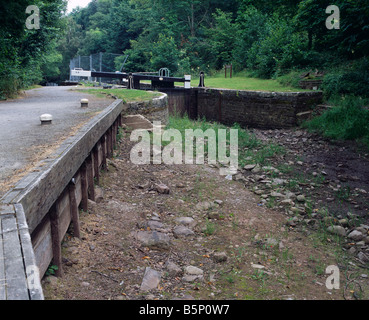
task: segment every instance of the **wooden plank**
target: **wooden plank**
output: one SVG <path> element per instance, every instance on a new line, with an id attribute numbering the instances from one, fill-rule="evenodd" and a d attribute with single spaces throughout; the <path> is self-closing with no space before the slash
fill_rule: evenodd
<path id="1" fill-rule="evenodd" d="M 3 248 L 3 241 L 2 224 L 2 220 L 0 215 L 0 300 L 5 300 L 6 298 L 6 287 L 5 268 L 5 260 Z"/>
<path id="2" fill-rule="evenodd" d="M 50 222 L 48 214 L 39 225 L 32 235 L 32 245 L 34 249 L 34 253 L 37 267 L 38 266 L 41 277 L 46 272 L 52 260 L 52 246 L 51 231 L 51 227 Z"/>
<path id="3" fill-rule="evenodd" d="M 9 217 L 2 220 L 3 246 L 3 252 L 5 259 L 5 272 L 7 295 L 7 300 L 29 300 L 30 298 L 28 292 L 26 277 L 20 241 L 18 231 L 16 217 Z"/>
<path id="4" fill-rule="evenodd" d="M 58 210 L 59 227 L 60 241 L 62 241 L 63 237 L 67 232 L 69 228 L 71 221 L 69 194 L 68 189 L 66 189 L 61 196 L 57 202 L 58 203 L 57 212 Z"/>
<path id="5" fill-rule="evenodd" d="M 22 206 L 19 203 L 14 205 L 15 208 L 21 245 L 26 273 L 29 295 L 31 300 L 44 300 L 44 298 L 41 283 L 41 278 L 39 270 L 36 263 L 34 252 L 32 245 L 31 238 L 29 233 L 24 211 Z"/>

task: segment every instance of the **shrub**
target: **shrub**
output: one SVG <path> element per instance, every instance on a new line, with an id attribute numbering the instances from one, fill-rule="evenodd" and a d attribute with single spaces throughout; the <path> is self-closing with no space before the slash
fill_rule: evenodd
<path id="1" fill-rule="evenodd" d="M 327 100 L 336 95 L 342 96 L 343 95 L 352 95 L 361 97 L 365 98 L 369 98 L 369 59 L 365 58 L 360 60 L 353 63 L 348 69 L 341 68 L 331 72 L 324 77 L 322 88 L 324 92 Z"/>
<path id="2" fill-rule="evenodd" d="M 320 133 L 329 138 L 340 140 L 360 140 L 369 147 L 369 123 L 369 111 L 363 107 L 369 101 L 355 97 L 349 96 L 342 99 L 338 104 L 338 106 L 332 108 L 321 115 L 304 124 L 304 127 Z"/>

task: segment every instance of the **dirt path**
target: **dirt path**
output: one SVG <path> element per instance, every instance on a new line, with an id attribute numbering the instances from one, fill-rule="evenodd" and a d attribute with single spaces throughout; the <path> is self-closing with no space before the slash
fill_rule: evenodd
<path id="1" fill-rule="evenodd" d="M 175 166 L 157 165 L 135 166 L 129 160 L 130 145 L 125 140 L 117 150 L 118 154 L 109 164 L 109 171 L 103 174 L 99 197 L 96 203 L 90 202 L 90 213 L 81 213 L 82 239 L 74 239 L 72 229 L 63 242 L 63 263 L 64 277 L 57 279 L 51 275 L 43 280 L 45 299 L 87 300 L 91 299 L 112 300 L 225 299 L 245 300 L 250 299 L 266 300 L 273 299 L 320 299 L 369 299 L 368 280 L 368 269 L 357 263 L 354 257 L 343 260 L 344 251 L 332 235 L 322 235 L 306 227 L 300 229 L 299 224 L 293 223 L 287 211 L 278 207 L 273 208 L 260 201 L 260 195 L 251 191 L 247 172 L 243 172 L 244 179 L 230 181 L 219 175 L 218 168 L 207 166 Z M 326 283 L 328 276 L 325 272 L 329 265 L 337 265 L 340 269 L 340 289 L 327 290 Z"/>

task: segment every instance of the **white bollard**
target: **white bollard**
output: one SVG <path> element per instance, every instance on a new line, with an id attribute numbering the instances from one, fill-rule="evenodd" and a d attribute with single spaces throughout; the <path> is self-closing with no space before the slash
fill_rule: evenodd
<path id="1" fill-rule="evenodd" d="M 88 107 L 88 103 L 89 103 L 88 99 L 82 99 L 81 102 L 81 107 L 83 108 Z"/>
<path id="2" fill-rule="evenodd" d="M 40 116 L 41 125 L 50 124 L 51 124 L 53 119 L 52 116 L 53 115 L 48 114 L 44 114 Z"/>

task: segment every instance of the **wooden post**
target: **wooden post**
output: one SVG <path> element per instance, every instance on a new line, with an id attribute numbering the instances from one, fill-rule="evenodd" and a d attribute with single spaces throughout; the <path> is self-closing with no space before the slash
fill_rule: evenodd
<path id="1" fill-rule="evenodd" d="M 70 209 L 71 219 L 73 224 L 74 236 L 78 238 L 80 238 L 80 232 L 79 213 L 76 197 L 76 190 L 75 183 L 73 180 L 69 185 L 69 193 Z"/>
<path id="2" fill-rule="evenodd" d="M 107 156 L 106 158 L 107 152 L 107 141 L 106 134 L 104 134 L 102 138 L 102 144 L 101 142 L 102 152 L 102 166 L 104 170 L 108 170 L 107 163 Z"/>
<path id="3" fill-rule="evenodd" d="M 116 121 L 114 123 L 113 139 L 113 149 L 114 151 L 114 146 L 115 148 L 117 142 L 118 126 L 118 119 L 116 119 Z"/>
<path id="4" fill-rule="evenodd" d="M 82 198 L 81 205 L 82 209 L 84 212 L 88 212 L 88 186 L 87 169 L 86 162 L 84 162 L 81 167 L 80 170 L 81 180 L 81 184 Z"/>
<path id="5" fill-rule="evenodd" d="M 229 64 L 231 65 L 225 65 L 225 78 L 227 78 L 227 71 L 229 68 L 230 72 L 230 78 L 232 78 L 233 74 L 233 64 Z"/>
<path id="6" fill-rule="evenodd" d="M 93 201 L 95 201 L 95 197 L 94 180 L 93 168 L 92 159 L 92 153 L 90 153 L 86 160 L 87 179 L 88 183 L 88 198 L 92 200 Z"/>
<path id="7" fill-rule="evenodd" d="M 107 158 L 110 158 L 111 152 L 111 130 L 109 129 L 111 129 L 110 127 L 107 131 L 106 136 L 106 149 L 107 147 L 106 154 Z"/>
<path id="8" fill-rule="evenodd" d="M 109 152 L 108 156 L 110 159 L 113 155 L 113 126 L 111 126 L 108 131 L 109 145 Z"/>
<path id="9" fill-rule="evenodd" d="M 98 149 L 99 143 L 97 143 L 93 149 L 93 159 L 94 171 L 97 185 L 99 185 L 100 181 L 99 163 L 99 147 Z"/>
<path id="10" fill-rule="evenodd" d="M 61 244 L 61 240 L 59 228 L 59 219 L 58 200 L 52 207 L 49 213 L 51 229 L 52 246 L 53 258 L 53 264 L 57 266 L 59 268 L 55 271 L 55 275 L 58 277 L 63 277 L 62 263 Z"/>

